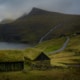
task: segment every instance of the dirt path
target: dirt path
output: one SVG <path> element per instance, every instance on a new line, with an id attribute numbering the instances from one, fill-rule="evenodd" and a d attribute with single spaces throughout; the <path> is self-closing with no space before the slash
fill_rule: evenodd
<path id="1" fill-rule="evenodd" d="M 55 51 L 50 52 L 49 54 L 57 53 L 63 51 L 66 47 L 68 43 L 70 40 L 70 38 L 69 37 L 65 37 L 67 38 L 65 42 L 60 49 L 59 49 Z"/>
<path id="2" fill-rule="evenodd" d="M 60 25 L 57 25 L 51 29 L 44 35 L 42 36 L 39 42 L 40 43 L 53 31 L 59 27 L 63 26 L 61 25 L 63 24 L 58 24 Z M 65 42 L 60 49 L 59 49 L 55 51 L 50 52 L 49 54 L 57 53 L 63 51 L 66 47 L 70 39 L 69 37 L 66 37 L 66 41 Z"/>
<path id="3" fill-rule="evenodd" d="M 58 24 L 60 25 L 57 25 L 51 29 L 44 35 L 43 35 L 39 41 L 40 44 L 50 33 L 56 29 L 56 28 L 61 27 L 62 24 Z"/>

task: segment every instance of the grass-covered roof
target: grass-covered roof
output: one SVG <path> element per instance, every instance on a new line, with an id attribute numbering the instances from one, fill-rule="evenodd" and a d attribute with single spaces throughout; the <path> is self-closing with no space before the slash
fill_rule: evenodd
<path id="1" fill-rule="evenodd" d="M 34 48 L 29 48 L 25 50 L 24 53 L 25 57 L 26 57 L 31 60 L 33 60 L 37 58 L 42 52 L 45 54 L 42 50 Z"/>
<path id="2" fill-rule="evenodd" d="M 22 51 L 16 50 L 0 50 L 0 62 L 6 62 L 10 61 L 8 62 L 12 61 L 10 62 L 15 61 L 23 61 L 24 59 Z"/>

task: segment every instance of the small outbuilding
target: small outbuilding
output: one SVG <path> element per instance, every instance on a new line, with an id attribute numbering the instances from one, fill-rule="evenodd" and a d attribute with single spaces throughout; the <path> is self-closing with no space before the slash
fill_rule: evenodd
<path id="1" fill-rule="evenodd" d="M 43 52 L 40 50 L 33 48 L 29 48 L 31 49 L 28 49 L 24 52 L 26 53 L 25 60 L 26 64 L 30 65 L 31 69 L 50 69 L 51 65 L 50 63 L 50 59 L 48 55 L 47 55 Z"/>
<path id="2" fill-rule="evenodd" d="M 0 72 L 4 72 L 2 71 L 6 72 L 11 71 L 20 71 L 24 69 L 24 58 L 21 51 L 11 50 L 5 50 L 7 51 L 1 50 L 0 53 Z"/>

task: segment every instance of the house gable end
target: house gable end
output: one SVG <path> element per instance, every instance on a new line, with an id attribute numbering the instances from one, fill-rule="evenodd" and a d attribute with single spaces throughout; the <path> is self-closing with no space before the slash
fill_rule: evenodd
<path id="1" fill-rule="evenodd" d="M 38 61 L 37 60 L 39 61 L 50 60 L 50 58 L 42 52 L 42 53 L 35 58 L 34 61 Z"/>

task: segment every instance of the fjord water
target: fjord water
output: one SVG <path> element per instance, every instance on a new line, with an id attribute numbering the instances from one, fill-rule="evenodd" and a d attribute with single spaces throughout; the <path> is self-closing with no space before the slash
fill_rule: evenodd
<path id="1" fill-rule="evenodd" d="M 4 42 L 0 42 L 0 50 L 17 50 L 18 48 L 18 50 L 22 49 L 26 49 L 26 48 L 30 47 L 30 45 L 21 43 L 16 43 Z"/>

